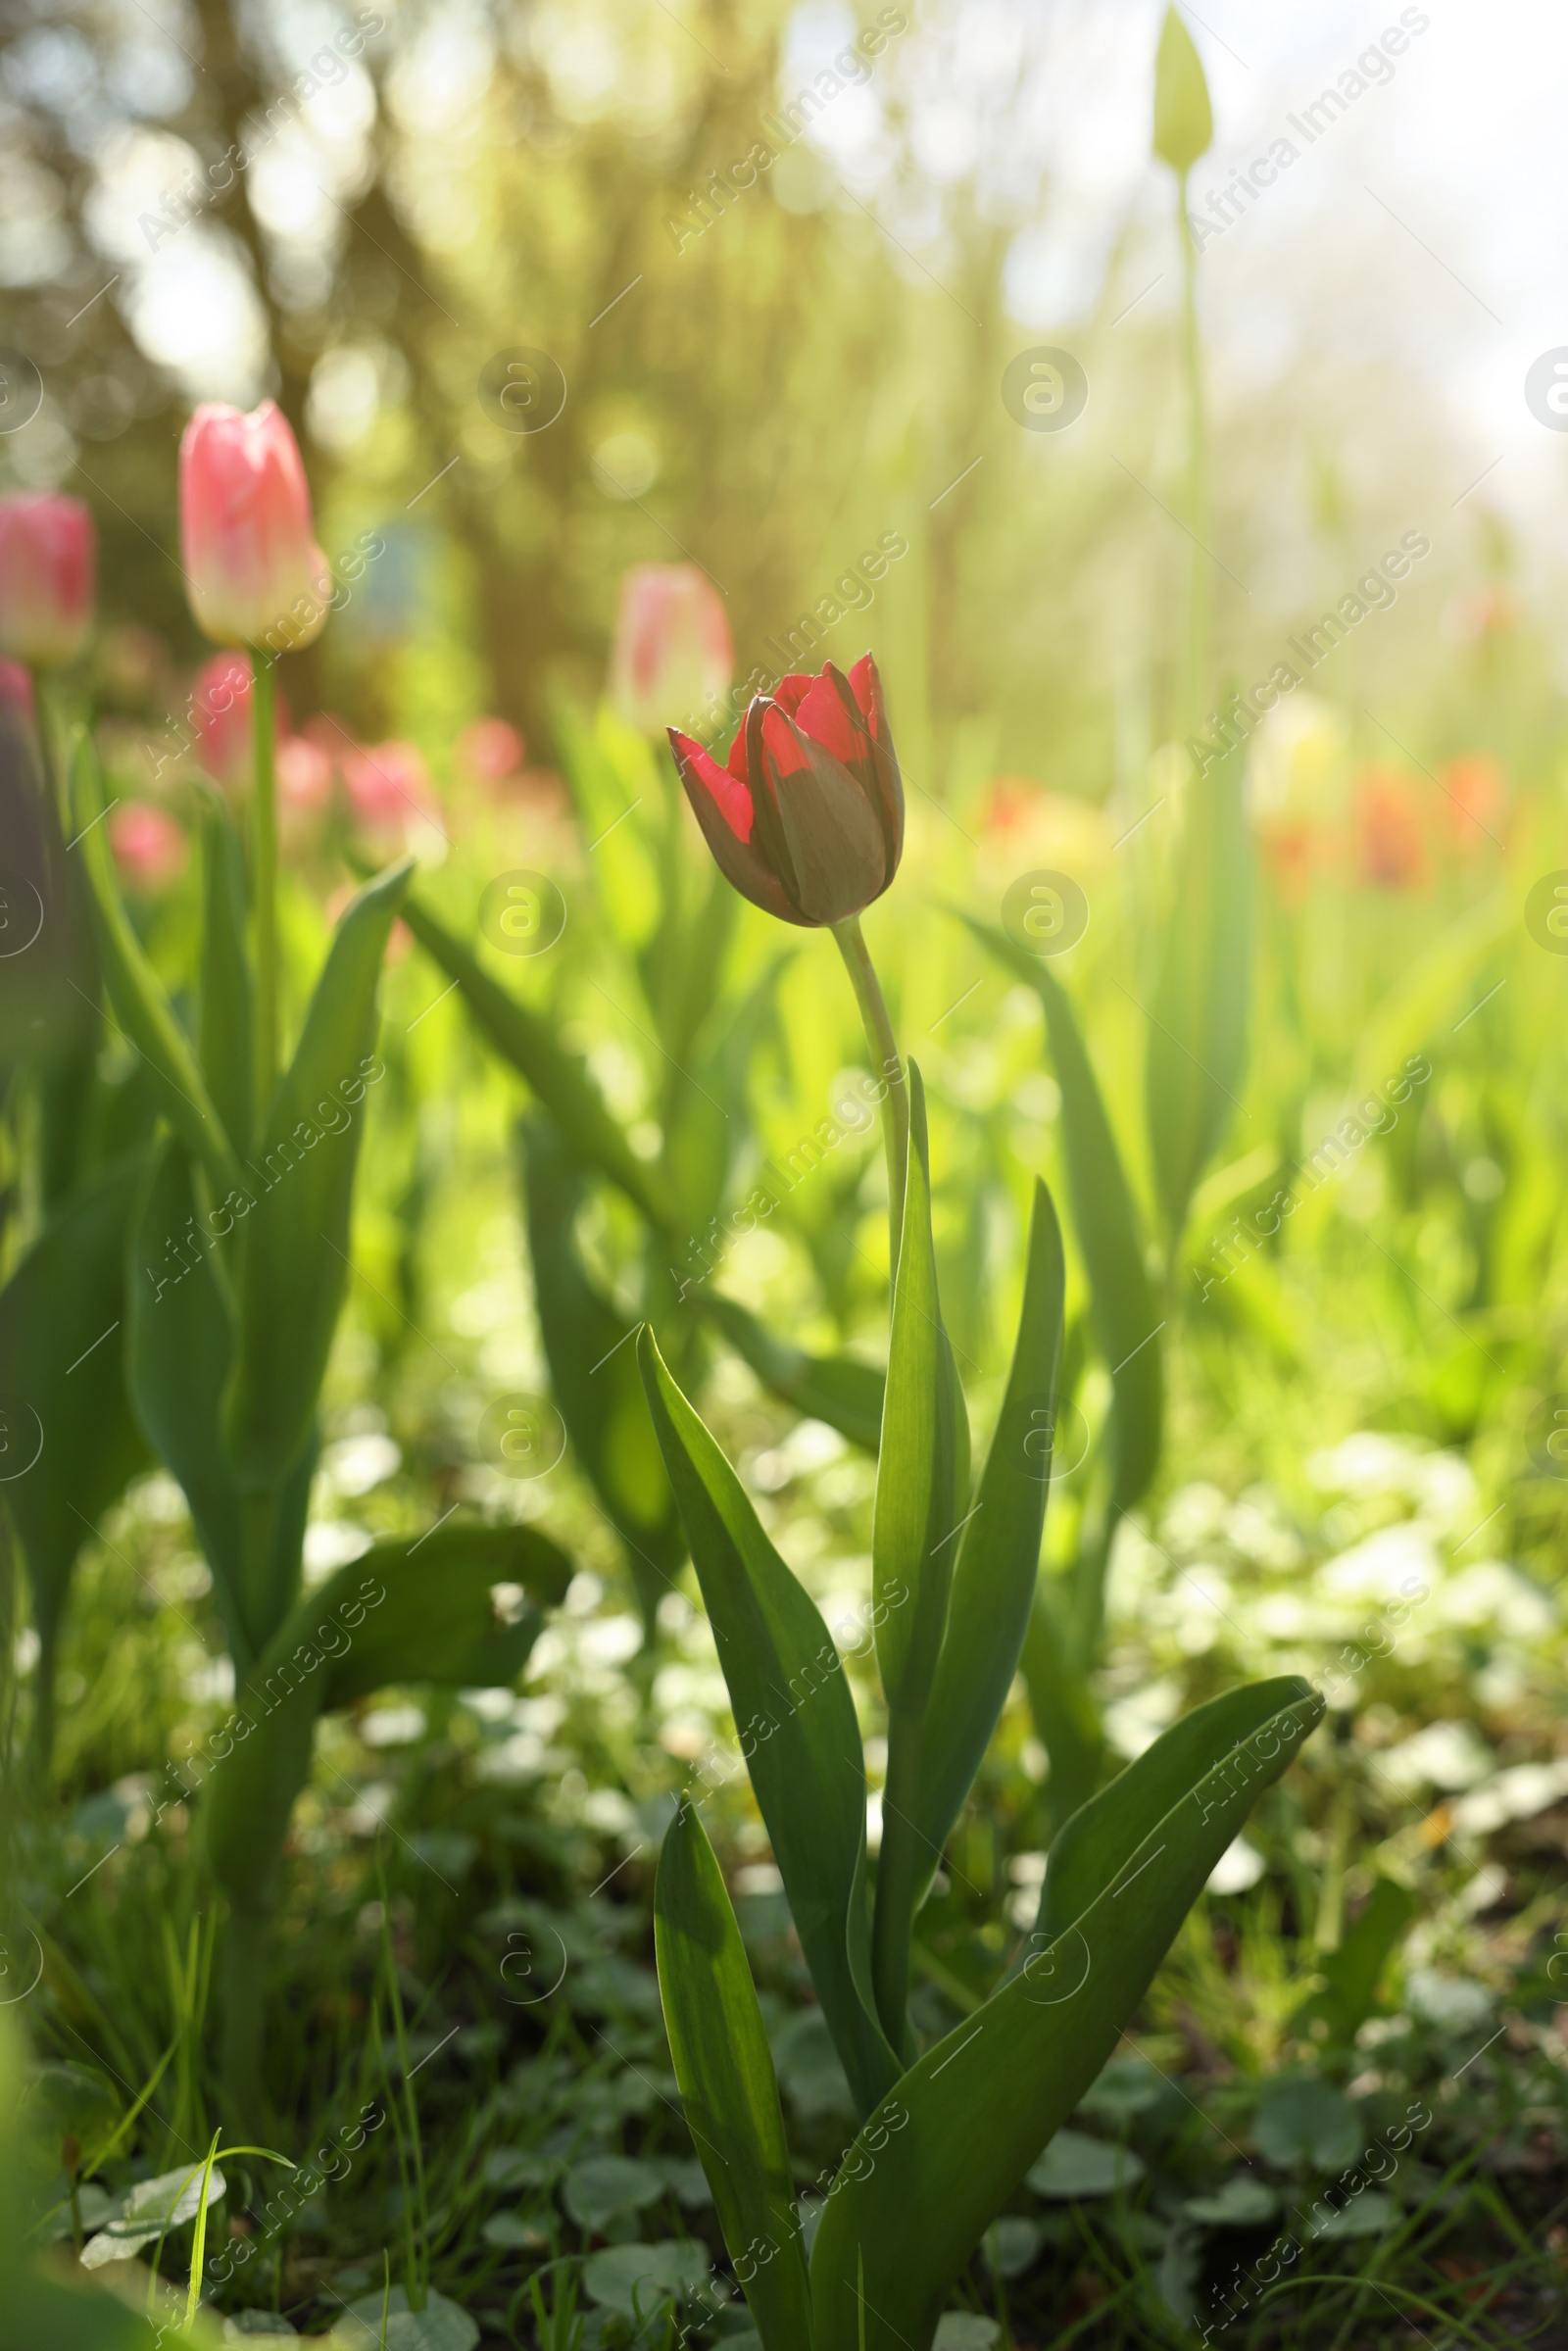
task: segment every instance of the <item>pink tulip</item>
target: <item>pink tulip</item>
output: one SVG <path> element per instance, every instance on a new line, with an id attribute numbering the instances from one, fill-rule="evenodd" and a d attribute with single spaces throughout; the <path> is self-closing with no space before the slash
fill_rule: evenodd
<path id="1" fill-rule="evenodd" d="M 278 745 L 276 756 L 276 779 L 280 821 L 285 839 L 296 839 L 320 817 L 330 802 L 332 779 L 332 759 L 319 744 L 302 735 L 288 738 Z"/>
<path id="2" fill-rule="evenodd" d="M 29 724 L 34 716 L 34 703 L 31 675 L 24 666 L 11 660 L 0 659 L 0 710 Z"/>
<path id="3" fill-rule="evenodd" d="M 188 857 L 188 843 L 182 829 L 164 811 L 145 803 L 129 801 L 111 812 L 107 829 L 115 857 L 129 886 L 148 893 L 161 890 L 181 872 Z"/>
<path id="4" fill-rule="evenodd" d="M 460 770 L 480 782 L 493 787 L 514 775 L 521 765 L 525 753 L 524 741 L 515 728 L 500 717 L 487 716 L 470 723 L 459 736 L 454 749 Z"/>
<path id="5" fill-rule="evenodd" d="M 84 644 L 93 617 L 96 543 L 91 514 L 79 500 L 50 492 L 34 492 L 0 497 L 0 653 L 33 666 L 62 666 L 74 661 Z"/>
<path id="6" fill-rule="evenodd" d="M 341 754 L 341 774 L 359 829 L 378 845 L 389 847 L 402 845 L 415 825 L 439 825 L 438 803 L 425 762 L 416 744 L 394 739 L 372 747 L 352 747 Z"/>
<path id="7" fill-rule="evenodd" d="M 265 646 L 277 653 L 310 644 L 324 624 L 331 588 L 325 559 L 316 541 L 309 489 L 294 433 L 274 403 L 268 401 L 248 415 L 219 403 L 198 406 L 185 428 L 180 447 L 180 498 L 183 561 L 192 612 L 205 633 L 223 645 Z"/>
<path id="8" fill-rule="evenodd" d="M 251 704 L 252 674 L 248 657 L 234 652 L 223 652 L 211 659 L 198 673 L 193 686 L 191 705 L 197 758 L 206 773 L 231 793 L 247 790 L 253 776 L 254 755 Z"/>
<path id="9" fill-rule="evenodd" d="M 611 667 L 611 698 L 617 710 L 637 729 L 654 735 L 669 724 L 696 722 L 711 700 L 727 691 L 733 674 L 733 642 L 722 603 L 708 576 L 693 564 L 645 563 L 632 568 L 623 578 Z"/>

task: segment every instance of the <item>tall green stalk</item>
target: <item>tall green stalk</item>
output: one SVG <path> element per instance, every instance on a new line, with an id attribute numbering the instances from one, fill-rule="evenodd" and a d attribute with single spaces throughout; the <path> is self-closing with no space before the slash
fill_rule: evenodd
<path id="1" fill-rule="evenodd" d="M 276 906 L 277 841 L 275 786 L 275 687 L 270 661 L 260 649 L 251 649 L 253 740 L 254 746 L 251 814 L 252 899 L 256 983 L 256 1042 L 257 1134 L 263 1135 L 277 1076 L 279 1053 L 279 1005 Z"/>
<path id="2" fill-rule="evenodd" d="M 1186 695 L 1188 726 L 1195 733 L 1205 717 L 1209 697 L 1212 586 L 1210 577 L 1208 454 L 1197 291 L 1197 249 L 1188 215 L 1188 175 L 1184 171 L 1177 179 L 1177 225 L 1182 257 L 1181 350 L 1188 428 L 1187 502 L 1191 536 Z"/>
<path id="3" fill-rule="evenodd" d="M 909 1142 L 909 1107 L 906 1078 L 880 985 L 857 915 L 830 926 L 854 987 L 877 1080 L 886 1088 L 880 1102 L 888 1177 L 890 1247 L 890 1284 L 897 1275 Z"/>

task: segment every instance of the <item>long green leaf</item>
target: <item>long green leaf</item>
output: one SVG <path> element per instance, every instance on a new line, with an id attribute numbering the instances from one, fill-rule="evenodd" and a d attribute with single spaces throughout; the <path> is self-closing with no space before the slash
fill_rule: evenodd
<path id="1" fill-rule="evenodd" d="M 662 1360 L 651 1331 L 644 1329 L 638 1344 L 643 1380 L 725 1676 L 741 1746 L 822 2008 L 861 2112 L 880 2096 L 900 2068 L 868 2006 L 869 1939 L 865 1895 L 865 1780 L 858 1726 L 840 1657 L 818 1610 L 767 1539 L 734 1472 Z"/>
<path id="2" fill-rule="evenodd" d="M 724 1881 L 693 1804 L 683 1803 L 666 1833 L 660 1860 L 655 1898 L 656 1952 L 665 2026 L 687 2124 L 711 2191 L 727 2249 L 740 2277 L 765 2351 L 811 2351 L 810 2288 L 793 2200 L 792 2176 L 771 2054 L 752 1976 Z"/>
<path id="3" fill-rule="evenodd" d="M 236 826 L 215 796 L 202 813 L 203 919 L 200 990 L 199 1059 L 215 1105 L 238 1156 L 248 1156 L 254 1124 L 252 987 L 246 946 L 247 892 L 243 847 Z"/>
<path id="4" fill-rule="evenodd" d="M 874 1455 L 879 1445 L 886 1374 L 878 1367 L 848 1356 L 822 1357 L 810 1355 L 767 1330 L 740 1301 L 702 1290 L 695 1294 L 698 1306 L 713 1321 L 766 1389 L 805 1416 L 820 1420 Z"/>
<path id="5" fill-rule="evenodd" d="M 1195 1185 L 1235 1114 L 1243 1075 L 1250 989 L 1252 865 L 1243 802 L 1246 751 L 1240 743 L 1190 784 L 1173 900 L 1164 931 L 1162 958 L 1150 1011 L 1146 1063 L 1146 1107 L 1152 1159 L 1172 1253 L 1179 1240 Z"/>
<path id="6" fill-rule="evenodd" d="M 408 898 L 403 908 L 404 919 L 421 945 L 458 984 L 471 1014 L 498 1053 L 517 1070 L 582 1157 L 603 1171 L 658 1228 L 670 1233 L 678 1223 L 654 1171 L 633 1152 L 581 1060 L 563 1049 L 548 1019 L 516 999 L 484 971 L 471 952 L 416 896 Z"/>
<path id="7" fill-rule="evenodd" d="M 1094 1897 L 1049 1944 L 1037 1942 L 1028 1965 L 902 2079 L 864 2125 L 836 2180 L 818 2229 L 811 2264 L 815 2351 L 926 2351 L 951 2285 L 1040 2152 L 1072 2112 L 1117 2042 L 1189 1907 L 1262 1789 L 1280 1775 L 1323 1711 L 1322 1697 L 1310 1692 L 1286 1703 L 1233 1746 L 1198 1753 L 1160 1741 L 1142 1761 L 1165 1803 L 1152 1829 L 1125 1857 L 1083 1874 Z"/>
<path id="8" fill-rule="evenodd" d="M 519 1123 L 525 1165 L 525 1212 L 535 1303 L 554 1395 L 578 1461 L 624 1546 L 646 1624 L 651 1627 L 660 1599 L 671 1590 L 685 1558 L 684 1536 L 644 1394 L 628 1324 L 590 1281 L 577 1251 L 573 1226 L 584 1189 L 584 1171 L 554 1122 L 534 1116 Z"/>
<path id="9" fill-rule="evenodd" d="M 276 1490 L 307 1445 L 347 1279 L 352 1193 L 365 1118 L 364 1095 L 375 1072 L 376 994 L 384 948 L 413 865 L 405 860 L 361 889 L 344 913 L 316 990 L 295 1055 L 279 1085 L 259 1150 L 258 1196 L 243 1224 L 237 1363 L 226 1411 L 226 1436 L 243 1488 Z"/>
<path id="10" fill-rule="evenodd" d="M 1064 1271 L 1060 1234 L 1049 1191 L 1036 1179 L 1023 1298 L 1009 1377 L 973 1510 L 961 1539 L 948 1607 L 948 1622 L 927 1711 L 919 1814 L 921 1849 L 932 1866 L 964 1801 L 1001 1714 L 1018 1666 L 1033 1598 L 1050 1484 L 1063 1312 Z"/>
<path id="11" fill-rule="evenodd" d="M 298 1601 L 237 1692 L 233 1714 L 206 1745 L 210 1769 L 204 1799 L 205 1836 L 215 1873 L 236 1909 L 252 1919 L 266 1914 L 275 1897 L 278 1867 L 293 1804 L 308 1776 L 316 1719 L 325 1709 L 345 1705 L 391 1682 L 462 1687 L 509 1684 L 518 1675 L 543 1622 L 541 1605 L 559 1602 L 570 1579 L 571 1563 L 548 1539 L 529 1527 L 447 1527 L 418 1538 L 379 1543 Z M 498 1616 L 495 1588 L 519 1585 L 531 1602 Z"/>
<path id="12" fill-rule="evenodd" d="M 99 954 L 111 999 L 124 1034 L 144 1060 L 166 1115 L 204 1167 L 220 1200 L 243 1186 L 240 1166 L 196 1058 L 164 990 L 129 922 L 121 900 L 106 834 L 95 754 L 84 731 L 78 738 L 73 757 L 73 804 L 79 834 L 75 850 L 83 857 Z"/>
<path id="13" fill-rule="evenodd" d="M 126 1377 L 137 1418 L 151 1445 L 184 1491 L 214 1579 L 215 1591 L 237 1674 L 244 1675 L 270 1628 L 247 1622 L 241 1595 L 242 1501 L 238 1481 L 221 1435 L 221 1404 L 234 1360 L 234 1320 L 227 1274 L 214 1256 L 221 1245 L 200 1213 L 188 1151 L 179 1140 L 166 1137 L 148 1170 L 138 1204 L 127 1259 Z"/>
<path id="14" fill-rule="evenodd" d="M 133 1162 L 121 1166 L 55 1213 L 0 1292 L 0 1499 L 9 1504 L 25 1559 L 36 1626 L 44 1651 L 39 1675 L 48 1680 L 76 1555 L 101 1515 L 147 1457 L 128 1404 L 123 1382 L 125 1241 L 142 1170 Z"/>
<path id="15" fill-rule="evenodd" d="M 923 1744 L 928 1701 L 945 1631 L 959 1527 L 956 1380 L 942 1325 L 930 1217 L 929 1155 L 924 1096 L 918 1067 L 909 1063 L 910 1133 L 872 1529 L 873 1618 L 879 1668 L 888 1705 L 888 1754 L 873 1933 L 873 1974 L 882 2028 L 896 2047 L 907 2046 L 906 2004 L 910 1933 L 919 1888 L 928 1884 L 940 1854 L 922 1833 Z"/>
<path id="16" fill-rule="evenodd" d="M 1159 1324 L 1133 1200 L 1104 1104 L 1067 995 L 1041 961 L 1023 951 L 1000 930 L 971 920 L 969 927 L 1002 964 L 1038 993 L 1044 1009 L 1050 1045 L 1062 1099 L 1062 1129 L 1073 1222 L 1089 1278 L 1096 1338 L 1111 1375 L 1114 1400 L 1114 1451 L 1110 1515 L 1116 1518 L 1135 1505 L 1152 1482 L 1160 1452 L 1163 1401 Z"/>

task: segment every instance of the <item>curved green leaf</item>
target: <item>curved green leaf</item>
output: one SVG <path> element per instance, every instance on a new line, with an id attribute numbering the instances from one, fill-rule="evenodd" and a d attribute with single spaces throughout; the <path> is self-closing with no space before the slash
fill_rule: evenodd
<path id="1" fill-rule="evenodd" d="M 773 2062 L 752 1976 L 721 1872 L 693 1805 L 683 1802 L 664 1837 L 654 1898 L 656 1950 L 664 2020 L 684 2114 L 710 2188 L 727 2249 L 745 2280 L 746 2297 L 765 2351 L 811 2351 L 810 2297 Z"/>
<path id="2" fill-rule="evenodd" d="M 542 1606 L 559 1602 L 571 1577 L 571 1563 L 554 1543 L 530 1527 L 444 1526 L 420 1538 L 382 1542 L 300 1598 L 238 1691 L 234 1711 L 204 1750 L 211 1767 L 204 1790 L 205 1837 L 215 1873 L 235 1908 L 253 1918 L 265 1914 L 275 1900 L 277 1872 L 292 1806 L 309 1774 L 315 1724 L 320 1711 L 347 1704 L 389 1683 L 423 1683 L 456 1688 L 509 1684 L 518 1675 L 543 1623 Z M 533 1603 L 498 1614 L 495 1590 L 519 1585 Z"/>
<path id="3" fill-rule="evenodd" d="M 1160 1818 L 1061 1934 L 1036 1946 L 1025 1967 L 899 2082 L 864 2125 L 830 2194 L 816 2236 L 810 2269 L 817 2351 L 928 2351 L 950 2286 L 1050 2138 L 1063 2125 L 1110 2054 L 1188 1909 L 1262 1789 L 1278 1777 L 1323 1711 L 1322 1697 L 1310 1692 L 1285 1705 L 1219 1756 L 1161 1741 L 1141 1761 L 1164 1794 Z"/>
<path id="4" fill-rule="evenodd" d="M 976 1505 L 961 1538 L 948 1607 L 948 1620 L 928 1708 L 922 1761 L 919 1820 L 923 1850 L 932 1869 L 977 1773 L 1018 1667 L 1035 1590 L 1050 1482 L 1063 1313 L 1064 1272 L 1060 1233 L 1049 1192 L 1037 1178 L 1017 1336 L 1006 1389 L 978 1490 Z"/>
<path id="5" fill-rule="evenodd" d="M 108 989 L 124 1034 L 145 1062 L 166 1116 L 204 1166 L 220 1199 L 242 1184 L 239 1164 L 195 1055 L 178 1023 L 166 993 L 123 911 L 103 820 L 105 814 L 94 751 L 84 731 L 77 738 L 73 757 L 73 807 L 79 832 L 76 847 L 83 859 L 99 954 Z"/>
<path id="6" fill-rule="evenodd" d="M 624 1544 L 645 1622 L 651 1628 L 660 1599 L 673 1587 L 686 1555 L 684 1536 L 649 1411 L 632 1345 L 633 1329 L 588 1279 L 576 1248 L 573 1225 L 585 1185 L 581 1165 L 554 1123 L 534 1116 L 518 1124 L 525 1164 L 525 1214 L 535 1303 L 554 1395 L 578 1461 L 593 1487 L 602 1508 Z"/>
<path id="7" fill-rule="evenodd" d="M 765 1388 L 804 1416 L 820 1420 L 874 1455 L 879 1447 L 885 1382 L 882 1369 L 848 1356 L 814 1357 L 770 1332 L 741 1302 L 718 1294 L 696 1292 L 696 1303 L 716 1325 Z"/>
<path id="8" fill-rule="evenodd" d="M 1062 1099 L 1062 1129 L 1073 1222 L 1089 1278 L 1096 1338 L 1112 1378 L 1114 1413 L 1111 1517 L 1133 1507 L 1151 1484 L 1159 1459 L 1163 1405 L 1159 1322 L 1131 1193 L 1106 1111 L 1068 997 L 1041 960 L 1021 950 L 1001 930 L 970 920 L 969 927 L 1000 962 L 1040 996 L 1050 1044 Z"/>
<path id="9" fill-rule="evenodd" d="M 865 1881 L 865 1781 L 858 1724 L 836 1645 L 812 1600 L 769 1543 L 736 1475 L 662 1361 L 651 1331 L 644 1329 L 638 1343 L 642 1376 L 726 1680 L 740 1741 L 817 1994 L 860 2110 L 880 2095 L 900 2069 L 863 1997 L 869 1974 Z"/>
<path id="10" fill-rule="evenodd" d="M 561 1127 L 579 1155 L 603 1171 L 658 1228 L 669 1233 L 677 1224 L 655 1172 L 633 1152 L 620 1127 L 615 1123 L 581 1059 L 564 1051 L 548 1019 L 519 1001 L 486 973 L 468 948 L 416 896 L 404 903 L 403 918 L 422 946 L 459 985 L 466 1004 L 497 1052 L 516 1069 Z"/>
<path id="11" fill-rule="evenodd" d="M 237 1362 L 225 1412 L 226 1436 L 243 1488 L 274 1491 L 308 1443 L 349 1271 L 350 1218 L 367 1086 L 375 1082 L 376 993 L 385 945 L 413 866 L 406 860 L 363 887 L 343 914 L 312 1001 L 296 1053 L 277 1090 L 254 1166 L 253 1201 L 242 1223 Z"/>

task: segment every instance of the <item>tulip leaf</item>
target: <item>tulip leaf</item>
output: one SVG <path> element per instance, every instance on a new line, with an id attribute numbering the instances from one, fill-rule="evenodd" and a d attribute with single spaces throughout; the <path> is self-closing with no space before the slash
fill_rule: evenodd
<path id="1" fill-rule="evenodd" d="M 876 1453 L 880 1440 L 885 1376 L 881 1368 L 848 1356 L 814 1357 L 771 1333 L 740 1302 L 715 1293 L 701 1292 L 696 1299 L 766 1389 L 805 1416 L 824 1422 L 869 1452 Z"/>
<path id="2" fill-rule="evenodd" d="M 203 1806 L 209 1854 L 216 1874 L 234 1907 L 254 1919 L 270 1912 L 291 1808 L 309 1774 L 315 1723 L 319 1712 L 353 1702 L 388 1683 L 422 1683 L 455 1688 L 510 1684 L 520 1671 L 543 1624 L 542 1606 L 560 1601 L 571 1577 L 571 1562 L 547 1538 L 528 1526 L 444 1526 L 423 1536 L 380 1542 L 297 1601 L 241 1686 L 232 1716 L 206 1746 L 212 1761 Z M 526 1601 L 498 1614 L 497 1587 L 521 1587 Z"/>
<path id="3" fill-rule="evenodd" d="M 694 1806 L 683 1802 L 663 1838 L 655 1895 L 655 1938 L 663 2015 L 685 2118 L 708 2180 L 732 2263 L 750 2262 L 745 2295 L 765 2351 L 811 2351 L 810 2288 L 793 2200 L 793 2180 L 771 2053 L 748 1961 L 724 1881 Z"/>
<path id="4" fill-rule="evenodd" d="M 119 892 L 103 820 L 105 814 L 94 751 L 85 733 L 79 734 L 73 758 L 73 803 L 85 868 L 100 959 L 108 989 L 124 1035 L 144 1060 L 166 1117 L 202 1163 L 220 1199 L 241 1184 L 240 1166 L 196 1058 L 158 978 L 127 918 Z"/>
<path id="5" fill-rule="evenodd" d="M 365 1117 L 365 1088 L 375 1081 L 376 994 L 384 948 L 413 865 L 404 860 L 362 888 L 343 914 L 312 1001 L 294 1059 L 280 1081 L 259 1148 L 256 1196 L 242 1228 L 238 1358 L 226 1410 L 226 1433 L 243 1488 L 275 1491 L 307 1444 L 348 1276 L 352 1193 Z"/>
<path id="6" fill-rule="evenodd" d="M 957 1431 L 963 1408 L 941 1317 L 931 1227 L 927 1122 L 921 1073 L 909 1063 L 910 1130 L 872 1529 L 872 1581 L 877 1658 L 888 1706 L 888 1757 L 873 1935 L 873 1971 L 882 2029 L 895 2046 L 906 2046 L 909 1939 L 918 1889 L 928 1884 L 938 1858 L 921 1829 L 922 1757 L 928 1702 L 946 1626 L 959 1527 Z"/>
<path id="7" fill-rule="evenodd" d="M 648 741 L 608 709 L 601 710 L 592 727 L 569 702 L 560 697 L 552 711 L 556 741 L 585 839 L 592 844 L 596 891 L 612 936 L 631 955 L 653 937 L 663 897 L 649 825 L 659 785 Z"/>
<path id="8" fill-rule="evenodd" d="M 1095 1335 L 1112 1379 L 1114 1428 L 1110 1514 L 1117 1517 L 1135 1505 L 1154 1476 L 1160 1452 L 1163 1397 L 1159 1325 L 1131 1193 L 1104 1104 L 1068 998 L 1039 958 L 1020 949 L 1001 930 L 971 921 L 975 934 L 1001 963 L 1039 994 L 1062 1101 L 1063 1147 L 1074 1227 L 1088 1274 Z"/>
<path id="9" fill-rule="evenodd" d="M 612 1180 L 655 1226 L 668 1233 L 676 1222 L 655 1172 L 635 1155 L 580 1058 L 564 1052 L 548 1017 L 521 1003 L 482 968 L 471 952 L 416 896 L 405 900 L 402 916 L 416 939 L 459 985 L 470 1012 L 497 1052 L 518 1072 L 563 1130 L 578 1154 Z"/>
<path id="10" fill-rule="evenodd" d="M 1155 61 L 1152 144 L 1153 153 L 1183 176 L 1207 150 L 1213 139 L 1213 122 L 1205 75 L 1194 43 L 1173 4 L 1166 9 Z"/>
<path id="11" fill-rule="evenodd" d="M 816 2351 L 928 2351 L 950 2286 L 1054 2132 L 1064 2124 L 1111 2053 L 1193 1901 L 1262 1789 L 1278 1777 L 1324 1710 L 1321 1696 L 1294 1683 L 1272 1686 L 1273 1712 L 1239 1739 L 1234 1734 L 1247 1709 L 1209 1719 L 1207 1739 L 1196 1742 L 1182 1724 L 1147 1752 L 1137 1801 L 1116 1803 L 1117 1782 L 1077 1819 L 1099 1818 L 1061 1873 L 1054 1939 L 1036 1939 L 1028 1964 L 898 2082 L 863 2127 L 830 2194 L 814 2242 L 811 2271 Z M 1137 1834 L 1156 1802 L 1153 1826 Z M 1281 1703 L 1284 1689 L 1303 1692 Z"/>
<path id="12" fill-rule="evenodd" d="M 1008 1381 L 971 1515 L 959 1543 L 948 1607 L 947 1626 L 933 1683 L 922 1748 L 919 1818 L 922 1854 L 932 1867 L 973 1783 L 1018 1667 L 1035 1592 L 1051 1474 L 1062 1327 L 1064 1273 L 1060 1233 L 1048 1189 L 1037 1178 L 1019 1325 Z"/>
<path id="13" fill-rule="evenodd" d="M 150 1444 L 183 1490 L 214 1579 L 216 1595 L 237 1673 L 244 1674 L 268 1628 L 246 1624 L 241 1595 L 242 1497 L 221 1434 L 221 1406 L 234 1355 L 234 1317 L 227 1271 L 213 1260 L 217 1244 L 198 1236 L 198 1205 L 189 1152 L 179 1140 L 166 1137 L 146 1174 L 128 1249 L 126 1377 L 137 1418 Z"/>
<path id="14" fill-rule="evenodd" d="M 1179 1241 L 1195 1185 L 1239 1107 L 1237 1096 L 1244 1070 L 1250 965 L 1251 858 L 1244 807 L 1245 744 L 1238 744 L 1190 783 L 1171 911 L 1164 931 L 1161 962 L 1151 1007 L 1146 1058 L 1146 1110 L 1153 1174 L 1173 1254 Z"/>
<path id="15" fill-rule="evenodd" d="M 727 1684 L 741 1746 L 822 2009 L 861 2112 L 879 2097 L 900 2068 L 868 2006 L 869 1937 L 865 1890 L 865 1779 L 856 1711 L 835 1644 L 813 1601 L 769 1543 L 732 1468 L 663 1363 L 651 1330 L 644 1329 L 638 1343 L 642 1376 Z"/>
<path id="16" fill-rule="evenodd" d="M 238 830 L 215 796 L 202 814 L 203 916 L 200 991 L 199 1058 L 212 1098 L 237 1156 L 248 1156 L 254 1120 L 252 987 L 246 946 L 247 898 L 244 854 Z"/>
<path id="17" fill-rule="evenodd" d="M 525 1211 L 535 1304 L 554 1395 L 579 1464 L 623 1544 L 646 1624 L 651 1628 L 660 1599 L 672 1589 L 685 1558 L 684 1537 L 649 1410 L 631 1340 L 634 1329 L 589 1280 L 576 1247 L 573 1225 L 584 1188 L 584 1171 L 555 1123 L 535 1116 L 519 1123 L 525 1165 Z"/>
<path id="18" fill-rule="evenodd" d="M 46 1707 L 58 1636 L 76 1555 L 102 1513 L 148 1458 L 126 1397 L 123 1377 L 125 1239 L 142 1171 L 134 1160 L 121 1165 L 55 1212 L 0 1291 L 0 1500 L 9 1505 L 24 1557 L 42 1653 L 38 1670 Z"/>

